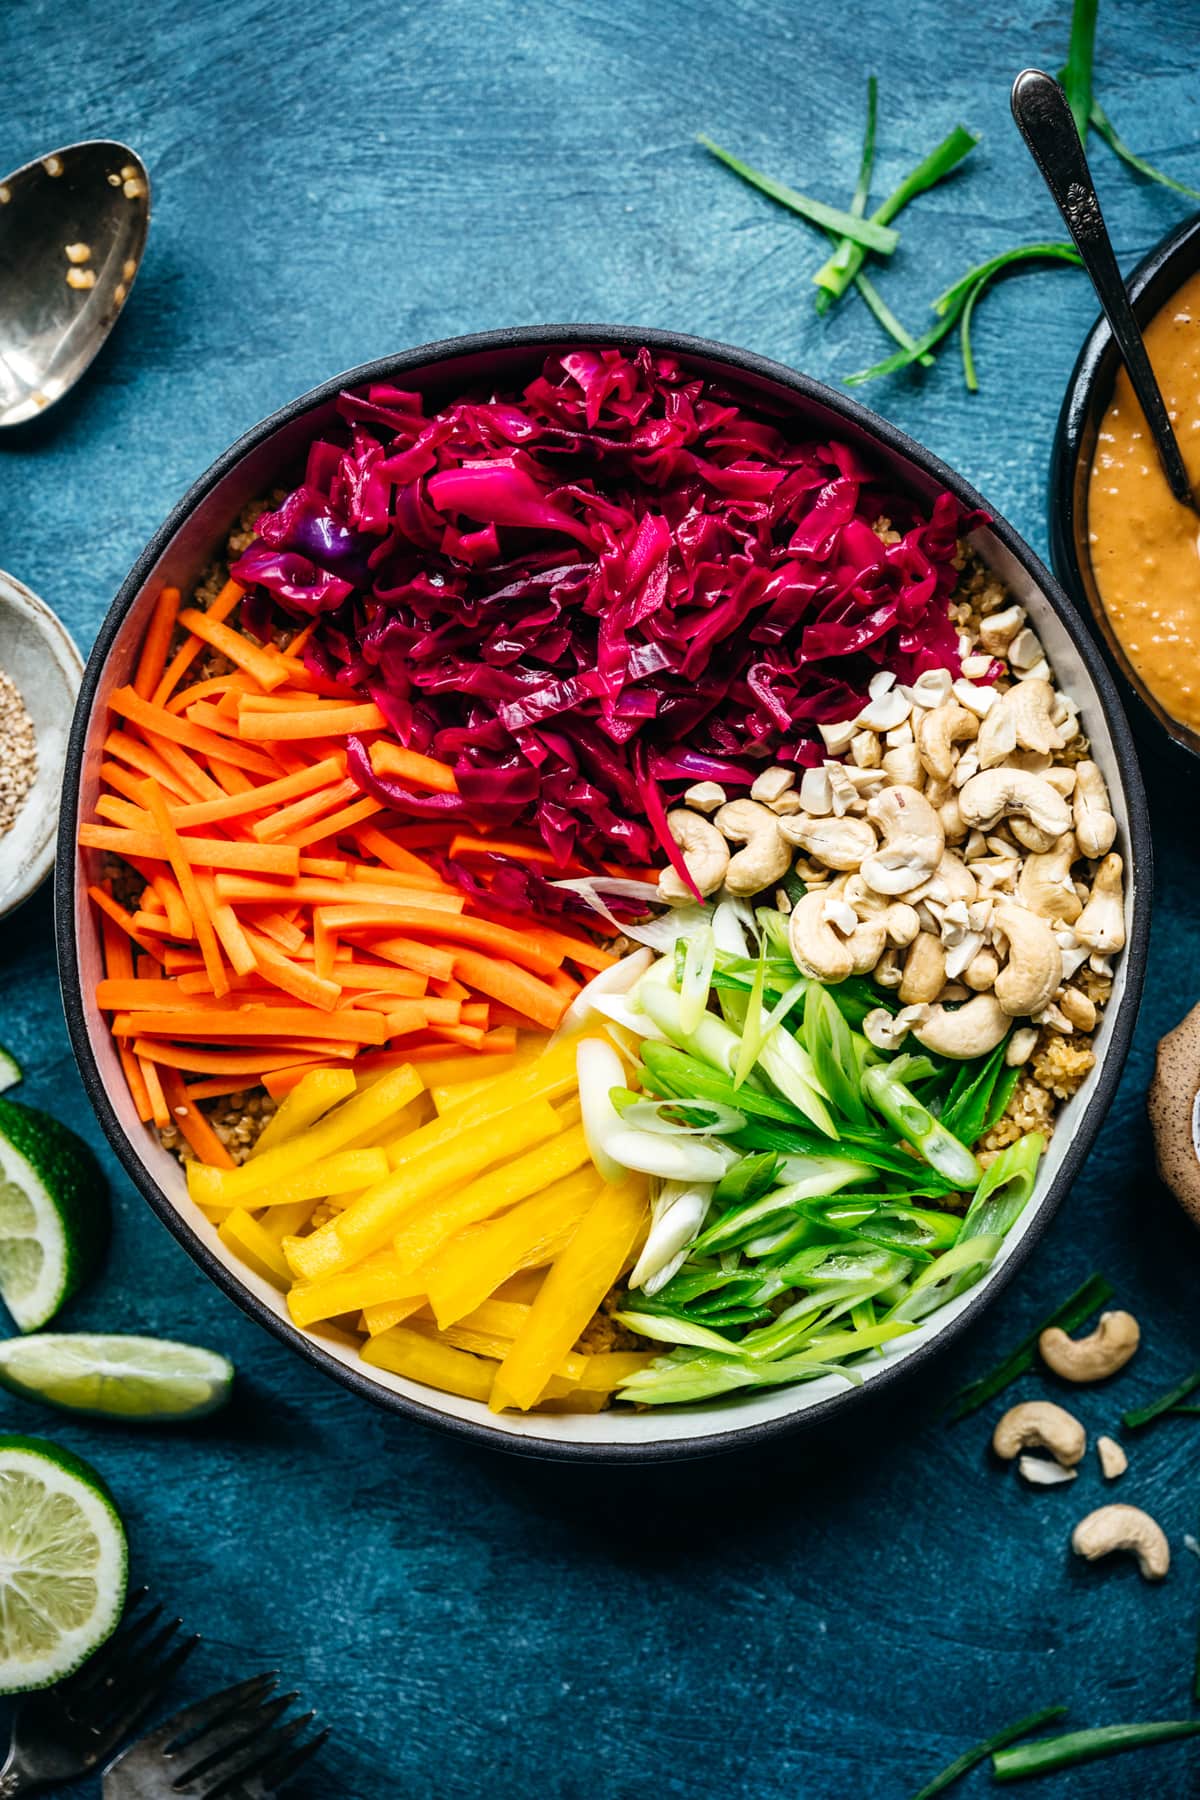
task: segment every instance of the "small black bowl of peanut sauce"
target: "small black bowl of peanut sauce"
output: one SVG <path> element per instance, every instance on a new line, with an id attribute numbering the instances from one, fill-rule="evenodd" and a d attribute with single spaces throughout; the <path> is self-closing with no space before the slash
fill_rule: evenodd
<path id="1" fill-rule="evenodd" d="M 1200 516 L 1172 496 L 1106 321 L 1101 318 L 1087 338 L 1073 372 L 1059 420 L 1051 463 L 1049 531 L 1053 566 L 1069 591 L 1085 605 L 1114 669 L 1131 691 L 1131 721 L 1149 747 L 1168 745 L 1189 758 L 1200 757 Z M 1168 235 L 1135 270 L 1127 287 L 1194 486 L 1200 493 L 1200 215 Z"/>

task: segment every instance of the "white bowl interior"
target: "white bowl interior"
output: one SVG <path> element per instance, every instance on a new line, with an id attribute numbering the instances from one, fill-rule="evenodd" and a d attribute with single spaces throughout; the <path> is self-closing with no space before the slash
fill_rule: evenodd
<path id="1" fill-rule="evenodd" d="M 59 800 L 70 721 L 82 677 L 83 661 L 71 638 L 54 613 L 18 580 L 0 570 L 0 667 L 18 687 L 36 732 L 37 768 L 33 785 L 10 830 L 0 838 L 0 918 L 31 895 L 52 869 Z"/>
<path id="2" fill-rule="evenodd" d="M 508 1438 L 565 1446 L 651 1446 L 745 1432 L 800 1414 L 850 1388 L 832 1375 L 800 1386 L 724 1398 L 711 1404 L 638 1413 L 611 1411 L 593 1415 L 491 1414 L 483 1404 L 439 1392 L 362 1363 L 352 1340 L 330 1327 L 309 1333 L 329 1356 L 378 1388 L 400 1394 L 447 1420 L 460 1420 Z M 90 816 L 96 800 L 108 693 L 127 680 L 155 597 L 165 581 L 188 586 L 223 539 L 246 500 L 270 485 L 329 414 L 327 406 L 292 421 L 237 464 L 176 533 L 143 583 L 114 641 L 101 675 L 87 734 L 80 788 L 80 816 Z M 105 1019 L 88 999 L 101 975 L 100 940 L 86 895 L 86 879 L 75 880 L 74 899 L 80 975 L 90 1047 L 120 1124 L 149 1175 L 188 1229 L 249 1293 L 294 1333 L 283 1296 L 234 1257 L 189 1199 L 180 1166 L 136 1116 Z M 1080 707 L 1081 722 L 1108 784 L 1122 847 L 1128 843 L 1128 806 L 1109 726 L 1095 684 L 1049 599 L 991 529 L 983 526 L 971 538 L 979 553 L 1026 609 L 1050 656 L 1059 683 Z M 1097 1067 L 1060 1113 L 1035 1194 L 982 1283 L 931 1315 L 915 1332 L 891 1344 L 859 1371 L 868 1385 L 889 1368 L 912 1357 L 993 1285 L 1038 1219 L 1042 1199 L 1059 1170 L 1106 1058 L 1127 978 L 1125 959 L 1118 959 L 1113 996 L 1095 1040 Z M 875 459 L 891 462 L 908 487 L 930 495 L 937 487 L 926 472 L 870 443 Z M 851 437 L 860 435 L 835 413 L 812 423 Z M 1138 889 L 1138 871 L 1127 869 L 1126 918 L 1131 921 Z"/>

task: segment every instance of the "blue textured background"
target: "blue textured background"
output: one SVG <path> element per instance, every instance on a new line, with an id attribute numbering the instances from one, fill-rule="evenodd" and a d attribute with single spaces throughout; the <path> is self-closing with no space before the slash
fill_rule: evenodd
<path id="1" fill-rule="evenodd" d="M 1179 1545 L 1200 1522 L 1194 1422 L 1171 1421 L 1136 1441 L 1120 1498 L 1147 1503 L 1177 1546 L 1170 1580 L 1150 1590 L 1132 1568 L 1084 1569 L 1069 1558 L 1069 1526 L 1101 1493 L 1093 1461 L 1072 1491 L 1035 1494 L 987 1463 L 988 1413 L 948 1430 L 937 1404 L 1098 1266 L 1145 1324 L 1145 1349 L 1116 1389 L 1072 1397 L 1093 1430 L 1197 1361 L 1197 1242 L 1154 1181 L 1142 1103 L 1155 1040 L 1200 993 L 1195 793 L 1151 770 L 1160 887 L 1149 986 L 1133 1058 L 1100 1143 L 1038 1257 L 931 1388 L 906 1393 L 871 1439 L 819 1453 L 605 1476 L 509 1461 L 380 1416 L 309 1371 L 232 1309 L 153 1220 L 111 1160 L 118 1226 L 108 1269 L 66 1323 L 176 1334 L 230 1350 L 245 1373 L 233 1410 L 199 1430 L 174 1434 L 79 1426 L 6 1399 L 0 1422 L 55 1434 L 101 1465 L 128 1519 L 137 1569 L 206 1637 L 188 1691 L 278 1665 L 337 1728 L 307 1793 L 340 1800 L 588 1794 L 900 1799 L 983 1731 L 1060 1697 L 1080 1724 L 1185 1711 L 1200 1602 L 1200 1566 Z M 0 14 L 0 168 L 89 134 L 127 138 L 151 167 L 155 207 L 148 258 L 116 339 L 81 390 L 33 429 L 0 436 L 0 562 L 55 605 L 85 649 L 135 553 L 188 483 L 244 427 L 332 371 L 413 343 L 492 324 L 588 318 L 676 327 L 741 343 L 835 381 L 886 349 L 857 300 L 818 322 L 807 282 L 823 242 L 709 161 L 692 140 L 701 129 L 785 179 L 840 202 L 855 181 L 866 71 L 882 76 L 878 196 L 959 119 L 985 133 L 968 169 L 914 206 L 884 288 L 909 324 L 966 265 L 1012 243 L 1061 233 L 1007 114 L 1008 82 L 1025 63 L 1057 67 L 1066 49 L 1068 4 L 965 7 L 948 0 L 801 7 L 786 0 L 432 0 L 193 0 L 185 7 L 8 2 Z M 928 377 L 877 385 L 866 397 L 965 473 L 1042 549 L 1044 476 L 1057 405 L 1093 308 L 1082 276 L 1055 270 L 1008 283 L 979 309 L 980 396 L 966 395 L 952 351 Z M 1200 183 L 1193 0 L 1104 0 L 1098 42 L 1098 89 L 1128 138 L 1183 178 Z M 46 894 L 2 928 L 0 1032 L 30 1071 L 22 1097 L 52 1107 L 100 1146 L 61 1021 Z M 1100 147 L 1093 157 L 1122 260 L 1129 265 L 1186 212 L 1187 202 L 1126 176 Z M 1073 1797 L 1192 1792 L 1188 1744 L 1050 1780 L 1042 1790 Z"/>

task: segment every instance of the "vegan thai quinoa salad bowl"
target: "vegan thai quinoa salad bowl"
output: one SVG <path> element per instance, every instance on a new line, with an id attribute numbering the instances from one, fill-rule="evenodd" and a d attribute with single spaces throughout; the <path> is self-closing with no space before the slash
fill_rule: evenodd
<path id="1" fill-rule="evenodd" d="M 1136 768 L 1109 680 L 1046 571 L 958 478 L 854 403 L 745 353 L 659 333 L 553 328 L 451 342 L 349 374 L 256 429 L 190 494 L 136 567 L 93 653 L 77 718 L 60 853 L 60 946 L 69 1023 L 92 1098 L 130 1172 L 192 1254 L 249 1310 L 349 1384 L 403 1410 L 542 1454 L 648 1456 L 705 1451 L 825 1414 L 909 1366 L 995 1292 L 1068 1184 L 1100 1120 L 1132 1028 L 1147 922 L 1148 850 Z"/>

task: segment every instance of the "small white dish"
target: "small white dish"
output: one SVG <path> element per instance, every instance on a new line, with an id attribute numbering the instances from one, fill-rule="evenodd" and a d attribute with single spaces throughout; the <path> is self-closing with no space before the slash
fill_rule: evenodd
<path id="1" fill-rule="evenodd" d="M 30 897 L 53 868 L 59 801 L 70 723 L 82 676 L 83 658 L 64 626 L 50 608 L 17 579 L 0 569 L 0 669 L 16 684 L 35 728 L 38 765 L 34 783 L 11 828 L 0 839 L 0 919 Z"/>

